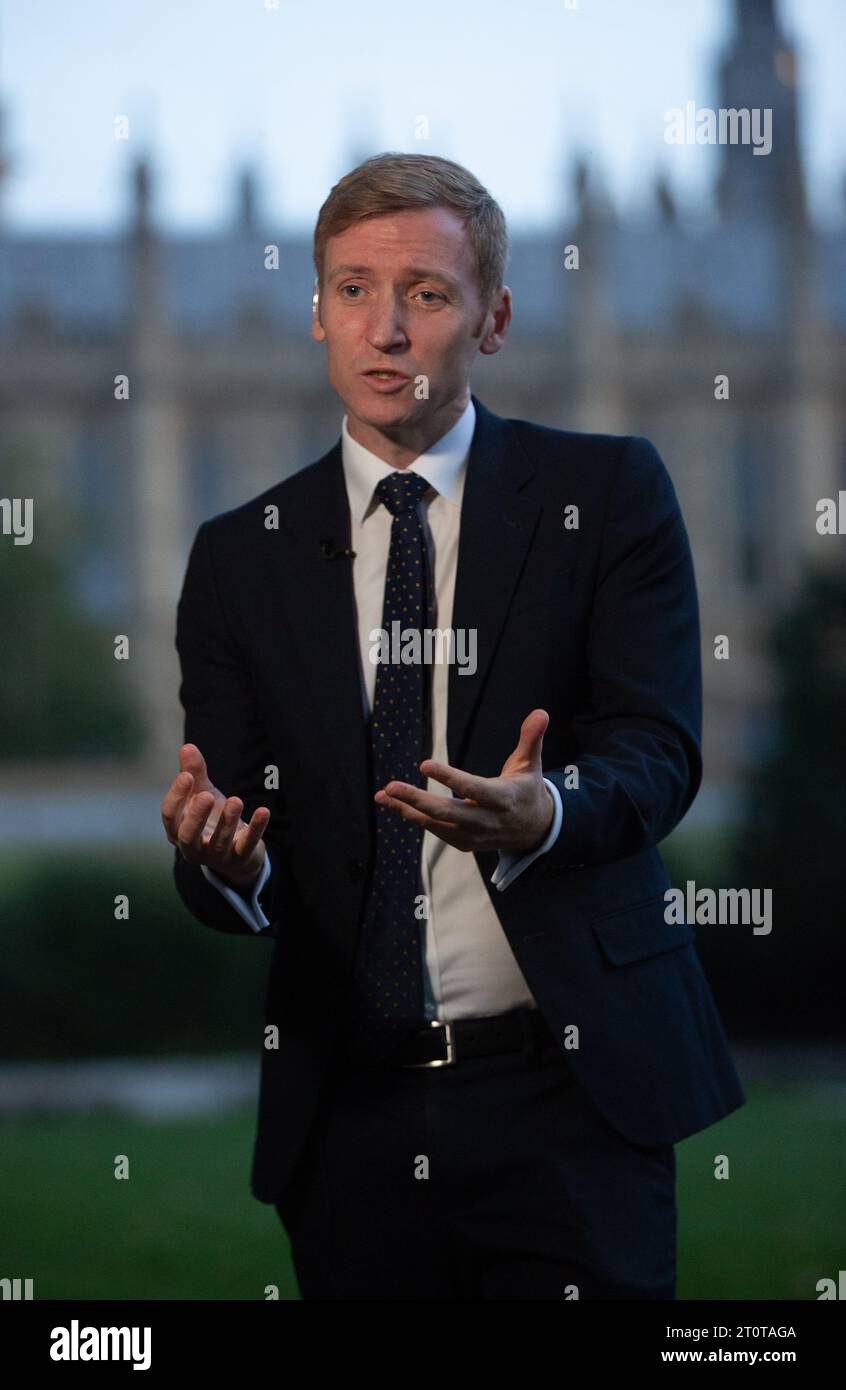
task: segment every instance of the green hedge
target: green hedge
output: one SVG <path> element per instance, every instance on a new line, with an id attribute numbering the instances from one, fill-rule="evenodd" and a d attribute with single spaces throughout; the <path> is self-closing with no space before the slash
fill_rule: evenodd
<path id="1" fill-rule="evenodd" d="M 846 1012 L 843 1007 L 843 981 L 846 976 L 846 934 L 841 930 L 842 910 L 837 882 L 842 875 L 838 861 L 830 854 L 819 860 L 811 873 L 800 849 L 777 865 L 742 863 L 735 839 L 719 836 L 696 837 L 681 828 L 660 847 L 673 884 L 683 890 L 689 878 L 698 888 L 772 888 L 772 925 L 769 934 L 755 935 L 750 924 L 695 924 L 695 946 L 715 996 L 726 1031 L 735 1039 L 778 1043 L 805 1042 L 841 1047 L 846 1041 Z M 815 825 L 802 831 L 812 836 L 822 834 Z M 798 891 L 790 892 L 790 881 L 795 879 Z"/>
<path id="2" fill-rule="evenodd" d="M 174 884 L 170 849 L 165 845 L 159 854 L 59 855 L 48 853 L 0 861 L 0 1015 L 3 1019 L 4 1055 L 7 1059 L 166 1054 L 254 1049 L 258 1038 L 271 943 L 263 939 L 223 935 L 200 924 L 184 907 Z M 121 893 L 129 896 L 129 920 L 114 919 L 114 898 Z"/>
<path id="3" fill-rule="evenodd" d="M 170 851 L 165 845 L 160 852 L 30 856 L 0 859 L 0 1006 L 7 1059 L 224 1052 L 255 1049 L 259 1035 L 271 941 L 218 933 L 197 922 L 182 905 L 173 881 Z M 823 914 L 797 924 L 779 912 L 775 898 L 773 933 L 756 937 L 747 926 L 697 926 L 696 945 L 729 1035 L 737 1040 L 843 1042 L 842 987 L 845 951 L 843 934 Z M 689 878 L 706 887 L 732 886 L 730 845 L 718 837 L 695 837 L 679 832 L 660 847 L 673 883 L 682 888 Z M 114 896 L 129 894 L 130 920 L 114 920 Z"/>

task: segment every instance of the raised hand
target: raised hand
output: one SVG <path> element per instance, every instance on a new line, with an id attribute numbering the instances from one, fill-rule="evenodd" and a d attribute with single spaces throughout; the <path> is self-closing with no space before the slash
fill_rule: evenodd
<path id="1" fill-rule="evenodd" d="M 535 709 L 522 721 L 518 744 L 504 764 L 499 777 L 484 778 L 427 758 L 419 765 L 422 774 L 444 784 L 454 793 L 451 799 L 402 782 L 390 782 L 375 794 L 375 800 L 427 829 L 461 851 L 492 850 L 529 852 L 542 843 L 548 832 L 554 815 L 554 799 L 543 781 L 541 751 L 550 716 L 543 709 Z"/>
<path id="2" fill-rule="evenodd" d="M 270 810 L 266 807 L 257 807 L 249 824 L 240 819 L 245 804 L 237 797 L 227 797 L 210 781 L 203 756 L 197 745 L 185 744 L 179 750 L 180 770 L 166 793 L 161 806 L 162 822 L 168 839 L 188 862 L 205 865 L 237 889 L 250 887 L 257 879 L 264 863 L 265 847 L 262 837 L 270 820 Z"/>

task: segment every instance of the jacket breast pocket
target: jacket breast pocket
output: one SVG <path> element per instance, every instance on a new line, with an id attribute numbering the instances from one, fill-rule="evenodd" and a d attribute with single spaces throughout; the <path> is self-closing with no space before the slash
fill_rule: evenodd
<path id="1" fill-rule="evenodd" d="M 622 965 L 660 955 L 687 945 L 694 939 L 694 929 L 689 923 L 667 922 L 664 917 L 666 903 L 663 893 L 632 906 L 593 918 L 590 924 L 605 957 L 611 965 Z"/>

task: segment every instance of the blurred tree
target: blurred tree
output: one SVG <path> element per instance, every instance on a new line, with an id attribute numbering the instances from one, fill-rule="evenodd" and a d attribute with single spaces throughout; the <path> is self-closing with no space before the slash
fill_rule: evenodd
<path id="1" fill-rule="evenodd" d="M 0 854 L 0 920 L 7 929 L 7 948 L 0 957 L 0 1001 L 5 1059 L 148 1055 L 248 1050 L 257 1046 L 272 943 L 212 931 L 197 922 L 183 905 L 173 884 L 173 849 L 163 840 L 160 849 L 138 853 L 110 848 L 81 855 L 75 850 L 46 854 L 16 850 Z M 126 894 L 131 908 L 129 920 L 115 919 L 115 895 Z"/>
<path id="2" fill-rule="evenodd" d="M 81 521 L 77 530 L 63 503 L 62 525 L 57 524 L 39 501 L 37 456 L 23 444 L 5 446 L 0 457 L 0 496 L 7 498 L 35 497 L 33 536 L 31 544 L 16 544 L 12 535 L 0 535 L 0 711 L 0 760 L 35 760 L 131 756 L 141 751 L 144 740 L 143 723 L 123 682 L 121 665 L 113 657 L 113 631 L 88 617 L 75 598 L 72 581 L 74 559 L 86 534 Z"/>
<path id="3" fill-rule="evenodd" d="M 846 939 L 843 907 L 846 877 L 846 573 L 837 569 L 807 571 L 795 606 L 773 630 L 770 645 L 779 683 L 778 711 L 771 746 L 747 784 L 742 825 L 735 846 L 729 882 L 736 887 L 772 887 L 772 930 L 769 936 L 737 936 L 732 951 L 735 973 L 732 1008 L 734 1026 L 743 1032 L 767 1032 L 783 1038 L 800 1035 L 825 1040 L 843 1037 L 846 1021 L 843 1000 Z M 738 926 L 715 929 L 735 935 Z"/>

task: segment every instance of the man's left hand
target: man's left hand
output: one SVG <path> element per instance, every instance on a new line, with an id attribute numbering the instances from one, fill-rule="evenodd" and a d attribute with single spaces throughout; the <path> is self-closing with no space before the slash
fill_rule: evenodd
<path id="1" fill-rule="evenodd" d="M 403 782 L 392 781 L 374 795 L 377 803 L 392 809 L 462 851 L 487 850 L 528 853 L 539 846 L 548 834 L 554 814 L 554 799 L 543 781 L 541 755 L 543 739 L 550 717 L 543 709 L 535 709 L 523 720 L 518 745 L 506 761 L 499 776 L 487 779 L 427 758 L 420 765 L 420 773 L 445 785 L 454 795 L 449 799 Z"/>

